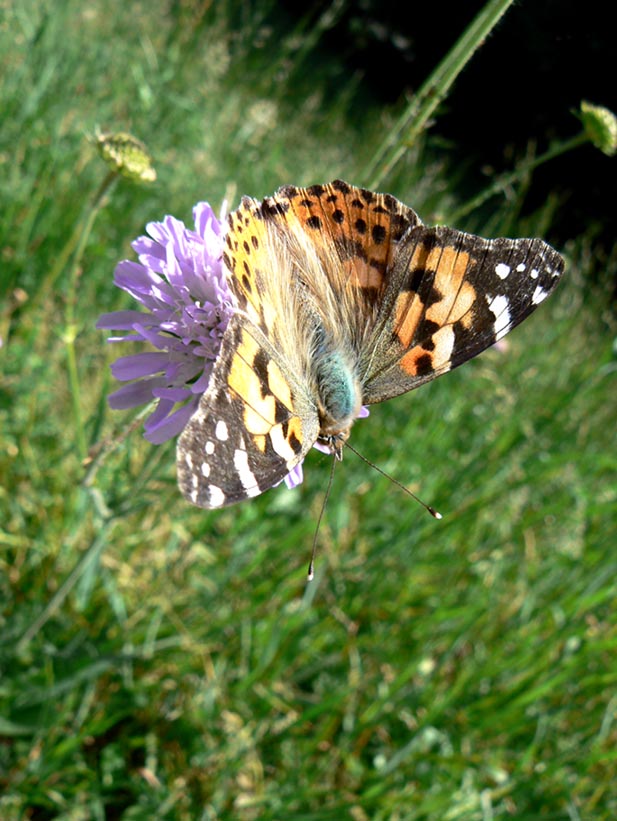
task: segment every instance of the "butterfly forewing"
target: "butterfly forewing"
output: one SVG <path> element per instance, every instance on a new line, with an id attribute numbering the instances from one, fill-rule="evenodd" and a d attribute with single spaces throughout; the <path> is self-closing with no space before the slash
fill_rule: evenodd
<path id="1" fill-rule="evenodd" d="M 178 482 L 185 497 L 198 506 L 208 508 L 222 507 L 259 494 L 280 482 L 302 459 L 317 438 L 319 430 L 316 414 L 295 397 L 277 362 L 257 342 L 251 332 L 251 326 L 241 317 L 234 315 L 226 331 L 223 346 L 217 361 L 208 390 L 201 399 L 198 408 L 179 438 L 177 458 Z"/>
<path id="2" fill-rule="evenodd" d="M 446 227 L 430 228 L 421 226 L 409 232 L 400 245 L 375 329 L 375 335 L 368 347 L 363 371 L 366 403 L 378 402 L 408 391 L 474 357 L 506 334 L 534 310 L 556 285 L 563 270 L 563 260 L 550 246 L 538 239 L 505 239 L 487 240 Z"/>

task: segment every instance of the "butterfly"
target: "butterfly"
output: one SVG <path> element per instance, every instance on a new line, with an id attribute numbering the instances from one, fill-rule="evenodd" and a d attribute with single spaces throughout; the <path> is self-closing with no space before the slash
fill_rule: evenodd
<path id="1" fill-rule="evenodd" d="M 253 497 L 278 484 L 318 442 L 339 459 L 360 408 L 405 393 L 477 356 L 526 318 L 552 292 L 564 269 L 563 258 L 541 239 L 485 239 L 444 226 L 426 227 L 413 210 L 389 194 L 375 193 L 339 180 L 306 188 L 286 186 L 261 201 L 246 197 L 229 217 L 223 261 L 237 307 L 227 327 L 208 388 L 177 442 L 178 485 L 188 501 L 205 508 L 218 508 Z"/>

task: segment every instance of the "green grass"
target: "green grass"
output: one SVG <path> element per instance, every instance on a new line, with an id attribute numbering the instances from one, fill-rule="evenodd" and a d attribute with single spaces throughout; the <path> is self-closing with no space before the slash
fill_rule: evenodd
<path id="1" fill-rule="evenodd" d="M 129 304 L 112 286 L 112 269 L 147 222 L 169 212 L 188 220 L 193 202 L 269 193 L 281 184 L 357 178 L 394 115 L 363 100 L 357 82 L 319 52 L 315 22 L 285 38 L 242 4 L 189 5 L 64 2 L 8 6 L 1 38 L 0 213 L 2 373 L 0 396 L 0 819 L 483 819 L 609 819 L 617 816 L 617 556 L 614 321 L 606 295 L 589 286 L 595 271 L 615 261 L 599 259 L 587 236 L 575 237 L 566 249 L 569 271 L 555 296 L 508 338 L 507 350 L 494 350 L 419 391 L 377 407 L 354 428 L 353 445 L 444 513 L 439 523 L 351 453 L 338 468 L 319 538 L 316 579 L 306 586 L 306 566 L 329 470 L 329 459 L 310 453 L 300 490 L 279 488 L 234 509 L 209 513 L 185 505 L 175 484 L 173 443 L 155 448 L 124 428 L 131 420 L 106 408 L 111 352 L 94 325 L 99 314 Z M 136 133 L 153 151 L 160 180 L 152 188 L 121 182 L 95 223 L 81 266 L 77 298 L 79 400 L 88 446 L 117 442 L 85 482 L 67 370 L 66 304 L 70 265 L 50 275 L 106 172 L 85 136 L 97 126 Z M 413 151 L 387 186 L 429 220 L 459 206 L 456 188 L 428 147 Z M 516 205 L 495 209 L 491 223 L 458 225 L 494 233 L 546 234 L 555 200 L 540 213 L 520 221 Z"/>

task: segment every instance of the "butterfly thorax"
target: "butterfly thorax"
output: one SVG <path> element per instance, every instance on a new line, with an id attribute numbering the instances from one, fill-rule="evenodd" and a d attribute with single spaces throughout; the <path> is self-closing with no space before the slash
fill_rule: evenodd
<path id="1" fill-rule="evenodd" d="M 328 445 L 333 452 L 339 454 L 344 442 L 348 437 L 351 426 L 359 414 L 362 403 L 360 384 L 352 366 L 339 350 L 322 347 L 314 361 L 318 412 L 320 425 L 319 438 L 323 443 Z"/>

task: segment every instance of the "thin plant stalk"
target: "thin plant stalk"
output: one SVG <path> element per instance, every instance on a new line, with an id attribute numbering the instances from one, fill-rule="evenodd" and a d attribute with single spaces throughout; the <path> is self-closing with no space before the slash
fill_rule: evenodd
<path id="1" fill-rule="evenodd" d="M 378 188 L 403 156 L 414 144 L 419 136 L 424 130 L 429 119 L 446 96 L 454 81 L 494 27 L 515 0 L 489 0 L 454 46 L 432 73 L 409 104 L 385 140 L 377 150 L 370 164 L 362 175 L 370 189 Z"/>
<path id="2" fill-rule="evenodd" d="M 83 255 L 95 220 L 107 196 L 110 192 L 118 179 L 118 174 L 111 170 L 103 181 L 96 194 L 92 204 L 76 237 L 71 237 L 68 244 L 75 247 L 72 265 L 69 273 L 69 279 L 66 302 L 65 323 L 63 338 L 66 350 L 69 383 L 79 456 L 83 460 L 87 455 L 87 446 L 80 401 L 80 384 L 76 356 L 75 345 L 78 329 L 75 319 L 75 314 L 77 298 L 77 284 Z"/>
<path id="3" fill-rule="evenodd" d="M 589 137 L 584 131 L 571 138 L 558 143 L 545 152 L 530 160 L 521 162 L 513 171 L 498 176 L 493 183 L 475 197 L 452 212 L 448 216 L 449 222 L 456 222 L 482 205 L 492 197 L 503 192 L 507 187 L 519 182 L 528 174 L 546 162 L 564 154 L 576 148 L 589 141 Z"/>

